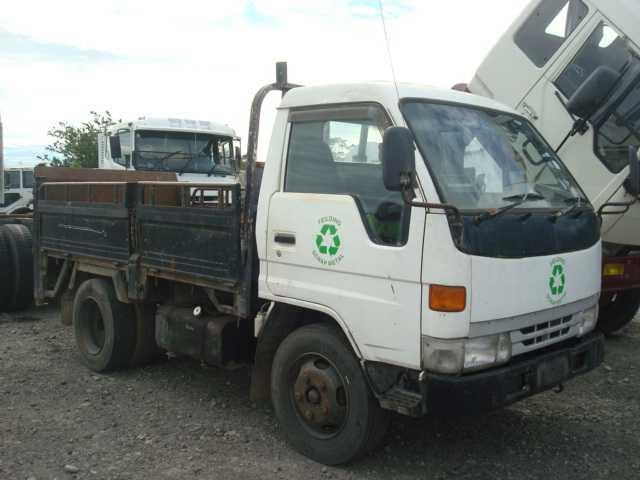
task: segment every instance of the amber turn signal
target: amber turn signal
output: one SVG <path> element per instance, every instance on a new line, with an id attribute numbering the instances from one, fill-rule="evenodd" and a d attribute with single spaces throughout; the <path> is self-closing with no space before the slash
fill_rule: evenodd
<path id="1" fill-rule="evenodd" d="M 605 264 L 603 268 L 603 276 L 623 276 L 624 274 L 624 264 Z"/>
<path id="2" fill-rule="evenodd" d="M 429 306 L 431 310 L 443 312 L 460 312 L 465 310 L 466 306 L 466 287 L 457 287 L 437 285 L 431 285 L 429 292 Z"/>

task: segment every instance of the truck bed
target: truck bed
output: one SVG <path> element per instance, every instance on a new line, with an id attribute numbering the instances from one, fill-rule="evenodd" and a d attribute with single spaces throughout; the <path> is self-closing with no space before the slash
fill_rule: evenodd
<path id="1" fill-rule="evenodd" d="M 116 270 L 125 272 L 130 292 L 138 288 L 143 280 L 154 277 L 171 279 L 208 287 L 235 291 L 240 281 L 241 249 L 241 185 L 206 185 L 156 181 L 113 181 L 109 182 L 45 182 L 38 185 L 34 223 L 34 235 L 41 266 L 47 264 L 47 257 L 69 259 L 87 264 L 106 265 Z"/>

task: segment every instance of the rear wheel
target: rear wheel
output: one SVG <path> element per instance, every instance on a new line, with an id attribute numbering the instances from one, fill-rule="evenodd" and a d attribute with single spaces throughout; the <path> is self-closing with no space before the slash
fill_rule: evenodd
<path id="1" fill-rule="evenodd" d="M 3 228 L 0 227 L 0 271 L 4 277 L 3 286 L 0 290 L 0 311 L 3 311 L 8 308 L 13 292 L 12 280 L 13 278 L 13 263 L 5 237 L 6 235 Z"/>
<path id="2" fill-rule="evenodd" d="M 634 289 L 615 293 L 611 295 L 603 294 L 603 298 L 601 301 L 597 327 L 606 335 L 611 335 L 617 332 L 633 320 L 640 307 L 640 289 Z"/>
<path id="3" fill-rule="evenodd" d="M 388 413 L 382 410 L 370 391 L 357 360 L 341 333 L 329 325 L 315 324 L 300 328 L 289 335 L 279 346 L 273 362 L 271 386 L 274 409 L 285 434 L 292 446 L 303 454 L 321 463 L 332 465 L 345 463 L 355 459 L 376 447 L 381 440 L 388 425 Z"/>
<path id="4" fill-rule="evenodd" d="M 129 305 L 119 302 L 111 283 L 102 279 L 92 279 L 84 282 L 77 290 L 73 306 L 73 321 L 74 333 L 78 349 L 85 364 L 92 370 L 98 372 L 104 372 L 121 368 L 128 365 L 134 349 L 136 328 L 133 312 Z"/>

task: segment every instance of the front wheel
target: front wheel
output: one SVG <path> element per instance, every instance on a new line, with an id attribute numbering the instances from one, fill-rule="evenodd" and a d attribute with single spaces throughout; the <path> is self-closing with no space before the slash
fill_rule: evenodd
<path id="1" fill-rule="evenodd" d="M 611 335 L 617 332 L 633 320 L 640 307 L 640 289 L 632 289 L 608 295 L 604 294 L 601 302 L 597 327 L 606 335 Z"/>
<path id="2" fill-rule="evenodd" d="M 303 454 L 323 464 L 332 465 L 345 463 L 355 459 L 376 447 L 381 440 L 388 426 L 388 412 L 382 410 L 370 391 L 359 364 L 346 341 L 338 330 L 326 324 L 312 324 L 294 331 L 281 343 L 274 358 L 271 380 L 272 400 L 276 415 L 291 445 Z"/>

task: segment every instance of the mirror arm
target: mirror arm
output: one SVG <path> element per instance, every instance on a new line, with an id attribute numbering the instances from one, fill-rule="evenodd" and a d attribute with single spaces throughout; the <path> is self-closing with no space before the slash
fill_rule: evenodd
<path id="1" fill-rule="evenodd" d="M 431 210 L 442 210 L 448 215 L 452 215 L 462 225 L 462 216 L 459 209 L 455 206 L 450 204 L 433 203 L 425 202 L 420 202 L 414 201 L 415 194 L 411 186 L 403 183 L 402 193 L 403 199 L 406 205 L 412 207 L 425 208 Z"/>

